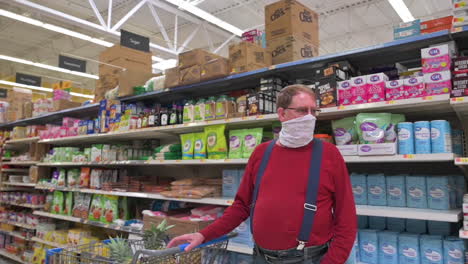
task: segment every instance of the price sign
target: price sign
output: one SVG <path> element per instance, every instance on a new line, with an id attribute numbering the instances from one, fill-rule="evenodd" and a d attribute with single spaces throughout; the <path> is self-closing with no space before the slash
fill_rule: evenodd
<path id="1" fill-rule="evenodd" d="M 338 110 L 344 110 L 345 108 L 345 106 L 338 106 Z"/>
<path id="2" fill-rule="evenodd" d="M 232 205 L 234 201 L 232 200 L 228 200 L 227 199 L 226 204 L 231 205 Z"/>
<path id="3" fill-rule="evenodd" d="M 427 97 L 423 97 L 423 100 L 433 100 L 433 96 L 425 96 Z"/>
<path id="4" fill-rule="evenodd" d="M 415 158 L 415 155 L 413 154 L 407 154 L 403 155 L 403 158 L 407 159 L 411 159 Z"/>
<path id="5" fill-rule="evenodd" d="M 264 117 L 264 115 L 259 115 L 258 114 L 257 119 L 263 119 Z"/>
<path id="6" fill-rule="evenodd" d="M 465 98 L 463 97 L 459 97 L 455 98 L 452 98 L 451 101 L 454 102 L 461 102 L 465 101 Z"/>
<path id="7" fill-rule="evenodd" d="M 268 69 L 271 70 L 275 69 L 276 67 L 276 65 L 271 65 L 273 66 L 269 66 Z"/>
<path id="8" fill-rule="evenodd" d="M 468 158 L 456 158 L 456 162 L 459 163 L 468 163 Z"/>
<path id="9" fill-rule="evenodd" d="M 394 104 L 397 102 L 393 100 L 389 100 L 391 101 L 386 101 L 386 104 Z"/>

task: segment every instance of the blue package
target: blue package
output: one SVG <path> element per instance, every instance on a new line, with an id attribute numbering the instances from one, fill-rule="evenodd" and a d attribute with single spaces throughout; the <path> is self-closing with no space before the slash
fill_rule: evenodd
<path id="1" fill-rule="evenodd" d="M 230 239 L 230 243 L 234 244 L 238 244 L 250 247 L 252 248 L 254 245 L 253 239 L 250 230 L 250 219 L 248 218 L 247 220 L 242 223 L 234 230 L 237 234 L 237 236 L 233 238 Z"/>
<path id="2" fill-rule="evenodd" d="M 238 174 L 238 170 L 232 169 L 224 169 L 222 172 L 222 180 L 223 178 L 222 187 L 222 191 L 223 197 L 227 197 L 234 198 L 237 192 L 239 184 L 238 181 L 239 179 Z"/>
<path id="3" fill-rule="evenodd" d="M 414 123 L 415 146 L 415 154 L 430 154 L 431 152 L 431 137 L 430 122 L 428 121 L 419 121 Z"/>
<path id="4" fill-rule="evenodd" d="M 85 122 L 87 122 L 87 134 L 94 134 L 95 130 L 94 125 L 95 127 L 95 122 L 93 120 L 89 120 Z"/>
<path id="5" fill-rule="evenodd" d="M 444 253 L 444 257 L 445 263 L 456 264 L 465 264 L 465 250 L 466 250 L 464 241 L 462 239 L 454 237 L 446 237 L 443 243 Z"/>
<path id="6" fill-rule="evenodd" d="M 444 264 L 443 253 L 443 248 L 442 237 L 440 236 L 422 235 L 420 238 L 420 246 L 421 264 Z"/>
<path id="7" fill-rule="evenodd" d="M 368 216 L 359 215 L 358 218 L 358 228 L 360 229 L 364 229 L 368 228 Z"/>
<path id="8" fill-rule="evenodd" d="M 397 124 L 398 130 L 398 153 L 401 155 L 409 154 L 413 154 L 415 153 L 414 148 L 414 134 L 413 123 L 409 122 L 402 122 Z"/>
<path id="9" fill-rule="evenodd" d="M 463 156 L 463 130 L 457 129 L 452 129 L 452 149 L 454 154 L 461 156 Z"/>
<path id="10" fill-rule="evenodd" d="M 431 235 L 435 235 L 448 236 L 452 234 L 454 232 L 455 228 L 453 224 L 449 222 L 433 221 L 428 221 L 428 233 Z"/>
<path id="11" fill-rule="evenodd" d="M 367 189 L 368 191 L 367 184 L 367 175 L 363 174 L 353 173 L 350 176 L 352 185 L 352 189 L 354 197 L 355 203 L 356 204 L 363 205 L 367 205 L 368 203 L 368 194 Z"/>
<path id="12" fill-rule="evenodd" d="M 387 205 L 389 206 L 402 207 L 406 207 L 406 195 L 405 180 L 405 176 L 401 175 L 392 175 L 386 177 L 387 197 Z"/>
<path id="13" fill-rule="evenodd" d="M 379 250 L 378 254 L 379 264 L 398 264 L 398 232 L 387 231 L 383 231 L 378 233 L 379 246 Z"/>
<path id="14" fill-rule="evenodd" d="M 356 238 L 354 242 L 353 247 L 349 256 L 345 263 L 346 264 L 359 264 L 360 262 L 359 253 L 359 249 L 358 236 L 356 236 Z"/>
<path id="15" fill-rule="evenodd" d="M 370 229 L 379 230 L 385 230 L 386 228 L 386 219 L 385 217 L 369 216 L 369 227 Z"/>
<path id="16" fill-rule="evenodd" d="M 404 232 L 406 228 L 406 220 L 401 218 L 387 218 L 386 224 L 389 231 L 402 232 Z"/>
<path id="17" fill-rule="evenodd" d="M 370 205 L 383 206 L 387 205 L 386 192 L 386 183 L 384 174 L 380 173 L 381 174 L 370 174 L 367 176 L 368 196 L 368 204 Z"/>
<path id="18" fill-rule="evenodd" d="M 446 210 L 450 209 L 450 191 L 449 187 L 450 185 L 449 181 L 449 177 L 443 176 L 426 176 L 428 199 L 428 208 L 433 209 Z"/>
<path id="19" fill-rule="evenodd" d="M 432 153 L 452 153 L 451 130 L 449 122 L 445 120 L 435 120 L 431 122 L 431 145 Z"/>
<path id="20" fill-rule="evenodd" d="M 399 256 L 399 263 L 402 264 L 419 264 L 420 262 L 420 253 L 419 236 L 420 235 L 416 234 L 403 233 L 399 235 L 398 243 L 399 242 L 398 248 Z"/>
<path id="21" fill-rule="evenodd" d="M 414 208 L 428 208 L 427 201 L 427 190 L 426 177 L 419 175 L 414 175 L 412 176 L 406 176 L 406 189 L 407 207 Z"/>
<path id="22" fill-rule="evenodd" d="M 369 264 L 378 264 L 378 238 L 377 231 L 368 229 L 366 230 L 359 230 L 359 251 L 360 261 Z"/>
<path id="23" fill-rule="evenodd" d="M 427 221 L 425 220 L 419 220 L 411 219 L 407 219 L 406 222 L 406 232 L 416 234 L 425 234 L 427 231 Z"/>

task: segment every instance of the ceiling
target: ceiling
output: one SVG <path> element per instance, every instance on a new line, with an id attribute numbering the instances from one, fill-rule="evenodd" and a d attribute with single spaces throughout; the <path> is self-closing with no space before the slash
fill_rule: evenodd
<path id="1" fill-rule="evenodd" d="M 402 21 L 387 0 L 301 0 L 301 2 L 320 14 L 320 55 L 392 41 L 393 36 L 393 26 Z M 227 44 L 240 41 L 237 37 L 232 38 L 232 33 L 226 31 L 170 4 L 164 0 L 147 0 L 120 28 L 149 37 L 152 43 L 163 47 L 166 51 L 152 49 L 152 54 L 164 59 L 177 58 L 174 54 L 167 52 L 174 44 L 175 31 L 177 31 L 177 46 L 186 45 L 179 50 L 187 50 L 198 47 L 214 50 L 231 37 Z M 57 66 L 59 54 L 74 56 L 97 61 L 99 53 L 106 47 L 5 17 L 0 16 L 0 54 Z M 95 2 L 96 7 L 104 22 L 107 23 L 109 0 L 0 0 L 0 8 L 21 15 L 33 18 L 43 22 L 62 27 L 114 43 L 120 42 L 118 36 L 106 32 L 27 5 L 24 1 L 45 7 L 100 25 L 100 23 L 90 3 Z M 264 6 L 276 0 L 183 0 L 190 2 L 198 2 L 197 7 L 226 22 L 242 30 L 257 28 L 264 29 Z M 52 82 L 56 79 L 70 79 L 83 88 L 93 89 L 95 80 L 61 73 L 21 64 L 0 60 L 0 77 L 10 76 L 17 72 L 21 72 L 40 75 Z M 450 15 L 451 0 L 404 0 L 414 17 L 423 19 L 430 19 Z M 142 0 L 112 0 L 111 26 L 113 26 Z M 170 44 L 166 42 L 163 33 L 152 14 L 149 5 L 153 6 L 165 30 Z M 97 62 L 88 62 L 88 73 L 97 74 Z M 219 54 L 227 56 L 227 45 L 219 50 Z M 178 13 L 176 26 L 174 12 Z M 186 41 L 193 34 L 193 39 Z"/>

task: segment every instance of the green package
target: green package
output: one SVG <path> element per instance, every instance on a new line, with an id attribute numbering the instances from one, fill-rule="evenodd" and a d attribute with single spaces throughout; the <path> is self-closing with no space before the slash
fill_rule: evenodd
<path id="1" fill-rule="evenodd" d="M 120 197 L 119 202 L 119 219 L 126 220 L 127 220 L 131 217 L 129 215 L 128 202 L 127 197 Z"/>
<path id="2" fill-rule="evenodd" d="M 84 148 L 84 151 L 85 159 L 87 162 L 91 161 L 91 148 Z"/>
<path id="3" fill-rule="evenodd" d="M 119 203 L 118 202 L 118 196 L 106 195 L 104 195 L 102 204 L 103 204 L 103 213 L 100 218 L 100 221 L 104 223 L 113 223 L 114 221 L 118 219 L 118 212 L 119 214 L 118 207 Z"/>
<path id="4" fill-rule="evenodd" d="M 180 135 L 182 146 L 183 144 L 182 151 L 182 159 L 185 160 L 190 160 L 194 158 L 194 133 L 189 133 L 187 134 L 182 134 Z"/>
<path id="5" fill-rule="evenodd" d="M 101 217 L 103 214 L 103 207 L 102 205 L 103 199 L 102 195 L 97 194 L 93 195 L 93 196 L 89 210 L 89 214 L 88 219 L 92 221 L 100 221 Z"/>
<path id="6" fill-rule="evenodd" d="M 63 192 L 59 191 L 54 191 L 53 196 L 52 209 L 52 213 L 55 214 L 63 214 L 64 196 Z"/>
<path id="7" fill-rule="evenodd" d="M 226 138 L 224 134 L 225 128 L 225 124 L 221 125 L 216 125 L 205 127 L 204 131 L 205 131 L 207 142 L 207 147 L 208 159 L 223 159 L 227 158 L 227 145 Z"/>
<path id="8" fill-rule="evenodd" d="M 238 130 L 230 130 L 229 133 L 229 158 L 232 159 L 238 159 L 242 158 L 243 143 L 244 141 L 245 131 L 244 129 L 240 129 Z"/>
<path id="9" fill-rule="evenodd" d="M 356 116 L 356 125 L 359 138 L 361 144 L 366 144 L 385 143 L 385 132 L 390 125 L 391 119 L 391 113 L 361 113 Z"/>
<path id="10" fill-rule="evenodd" d="M 385 132 L 385 142 L 390 143 L 396 142 L 397 138 L 397 124 L 405 121 L 406 120 L 405 115 L 401 114 L 391 114 L 391 121 L 389 126 Z"/>
<path id="11" fill-rule="evenodd" d="M 75 168 L 73 169 L 69 169 L 67 172 L 67 186 L 71 188 L 78 187 L 79 187 L 80 179 L 80 169 Z"/>
<path id="12" fill-rule="evenodd" d="M 73 203 L 73 192 L 67 192 L 66 197 L 65 203 L 65 207 L 64 214 L 70 216 L 72 215 Z"/>
<path id="13" fill-rule="evenodd" d="M 249 158 L 253 152 L 256 147 L 260 144 L 263 136 L 263 128 L 256 128 L 252 129 L 247 129 L 246 128 L 243 142 L 242 153 L 242 158 Z"/>
<path id="14" fill-rule="evenodd" d="M 182 152 L 182 145 L 180 144 L 167 144 L 155 148 L 154 150 L 154 154 L 160 153 L 171 152 Z"/>
<path id="15" fill-rule="evenodd" d="M 57 182 L 57 186 L 60 187 L 65 187 L 66 185 L 66 170 L 62 168 L 63 169 L 59 169 L 59 176 Z"/>
<path id="16" fill-rule="evenodd" d="M 355 125 L 355 117 L 348 117 L 341 119 L 332 121 L 332 126 L 333 134 L 335 139 L 336 145 L 347 145 L 359 143 L 357 141 L 357 133 Z"/>
<path id="17" fill-rule="evenodd" d="M 204 132 L 199 132 L 201 133 L 194 133 L 194 158 L 197 159 L 206 159 L 206 136 Z"/>

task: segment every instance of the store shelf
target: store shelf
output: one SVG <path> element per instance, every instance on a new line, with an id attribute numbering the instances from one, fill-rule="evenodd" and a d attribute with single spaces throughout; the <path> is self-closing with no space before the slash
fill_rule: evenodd
<path id="1" fill-rule="evenodd" d="M 234 252 L 251 255 L 253 254 L 253 248 L 249 247 L 245 245 L 229 242 L 228 245 L 227 250 L 233 252 Z"/>
<path id="2" fill-rule="evenodd" d="M 32 241 L 36 242 L 50 246 L 54 248 L 62 248 L 67 246 L 68 245 L 64 245 L 57 243 L 53 242 L 44 240 L 37 237 L 32 237 Z"/>
<path id="3" fill-rule="evenodd" d="M 2 157 L 2 161 L 10 161 L 11 159 L 12 158 Z"/>
<path id="4" fill-rule="evenodd" d="M 463 239 L 468 239 L 468 230 L 464 230 L 463 227 L 459 230 L 459 237 Z"/>
<path id="5" fill-rule="evenodd" d="M 27 263 L 23 261 L 19 256 L 9 253 L 5 250 L 4 249 L 0 249 L 0 255 L 6 257 L 19 263 L 25 263 L 25 264 Z"/>
<path id="6" fill-rule="evenodd" d="M 362 205 L 356 205 L 357 214 L 360 215 L 373 216 L 388 217 L 408 219 L 425 220 L 435 221 L 450 222 L 457 222 L 461 219 L 462 215 L 461 209 L 445 210 L 421 209 L 417 208 L 395 207 L 378 206 Z"/>
<path id="7" fill-rule="evenodd" d="M 377 156 L 343 156 L 346 163 L 391 163 L 414 162 L 447 162 L 454 161 L 455 157 L 454 153 L 444 153 L 440 154 L 423 154 L 401 155 Z"/>
<path id="8" fill-rule="evenodd" d="M 3 182 L 4 185 L 14 186 L 27 187 L 35 187 L 36 184 L 35 183 L 31 183 L 15 182 Z"/>
<path id="9" fill-rule="evenodd" d="M 465 129 L 468 129 L 468 97 L 459 97 L 457 98 L 451 98 L 451 99 L 450 103 L 454 110 L 457 114 L 461 122 L 465 127 Z"/>
<path id="10" fill-rule="evenodd" d="M 3 223 L 16 226 L 19 227 L 32 230 L 35 230 L 36 228 L 30 225 L 26 224 L 19 223 L 15 222 L 7 221 L 0 221 L 0 223 Z"/>
<path id="11" fill-rule="evenodd" d="M 29 173 L 29 169 L 19 169 L 13 168 L 15 169 L 8 168 L 5 168 L 1 169 L 1 172 L 10 173 Z"/>
<path id="12" fill-rule="evenodd" d="M 39 209 L 44 207 L 44 205 L 39 205 L 27 204 L 25 203 L 21 204 L 10 202 L 4 202 L 0 201 L 0 204 L 4 204 L 11 205 L 15 206 L 28 208 L 35 209 Z"/>
<path id="13" fill-rule="evenodd" d="M 10 161 L 8 162 L 3 162 L 2 165 L 6 165 L 19 166 L 31 166 L 36 164 L 38 162 L 36 161 Z"/>
<path id="14" fill-rule="evenodd" d="M 39 137 L 30 137 L 28 138 L 18 139 L 8 140 L 4 143 L 6 144 L 17 145 L 26 145 L 31 143 L 36 142 L 39 140 Z"/>
<path id="15" fill-rule="evenodd" d="M 112 224 L 105 224 L 98 222 L 90 221 L 86 219 L 76 218 L 78 217 L 69 216 L 54 214 L 42 211 L 34 211 L 33 214 L 40 216 L 51 218 L 73 222 L 85 224 L 108 229 L 125 232 L 130 233 L 141 234 L 141 232 L 132 230 L 130 228 L 116 225 Z"/>
<path id="16" fill-rule="evenodd" d="M 204 159 L 199 160 L 152 160 L 142 161 L 138 160 L 130 161 L 121 161 L 99 162 L 84 162 L 80 163 L 74 162 L 67 162 L 45 163 L 38 163 L 37 166 L 54 167 L 73 167 L 86 166 L 95 167 L 118 166 L 147 166 L 170 165 L 230 165 L 228 164 L 237 165 L 247 164 L 248 159 L 222 159 L 216 160 Z"/>
<path id="17" fill-rule="evenodd" d="M 0 233 L 6 234 L 10 236 L 16 237 L 27 241 L 29 241 L 32 239 L 29 239 L 20 234 L 19 232 L 11 231 L 1 230 L 0 228 Z"/>

